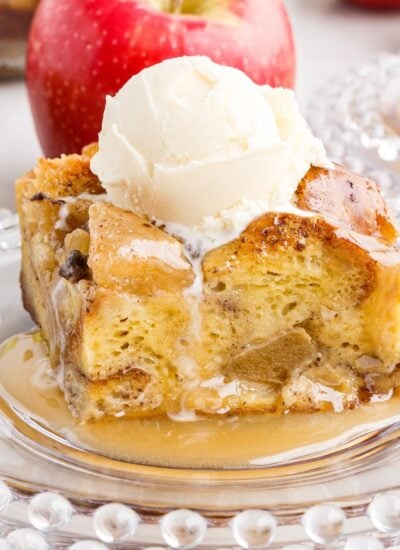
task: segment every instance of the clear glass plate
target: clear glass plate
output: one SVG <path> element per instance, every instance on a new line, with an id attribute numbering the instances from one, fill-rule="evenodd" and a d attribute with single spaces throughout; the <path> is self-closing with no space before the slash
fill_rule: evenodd
<path id="1" fill-rule="evenodd" d="M 71 548 L 78 550 L 149 548 L 275 548 L 296 550 L 315 548 L 343 548 L 347 550 L 363 550 L 400 547 L 400 411 L 386 403 L 376 404 L 368 422 L 353 423 L 351 429 L 340 425 L 345 417 L 340 412 L 333 416 L 339 437 L 332 437 L 332 430 L 316 445 L 306 445 L 289 453 L 273 454 L 240 468 L 174 468 L 114 459 L 65 436 L 65 431 L 43 421 L 7 390 L 2 375 L 8 351 L 13 345 L 12 335 L 32 329 L 32 321 L 22 308 L 19 287 L 19 238 L 16 215 L 0 208 L 0 341 L 5 341 L 0 351 L 0 550 L 34 550 L 49 548 Z M 353 169 L 370 174 L 378 179 L 396 211 L 400 212 L 396 191 L 400 150 L 397 138 L 395 100 L 400 89 L 386 84 L 400 75 L 399 55 L 384 55 L 321 92 L 312 109 L 311 123 L 326 143 L 332 157 Z M 304 417 L 304 440 L 311 418 Z M 361 94 L 368 95 L 369 99 L 360 104 Z"/>

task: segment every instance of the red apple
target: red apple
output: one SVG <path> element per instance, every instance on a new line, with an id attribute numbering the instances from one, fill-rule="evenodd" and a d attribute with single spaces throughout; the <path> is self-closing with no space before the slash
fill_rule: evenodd
<path id="1" fill-rule="evenodd" d="M 45 155 L 50 156 L 79 151 L 82 146 L 97 139 L 107 94 L 114 94 L 133 75 L 145 68 L 171 57 L 200 54 L 208 56 L 217 62 L 243 69 L 255 82 L 290 87 L 294 85 L 295 63 L 293 36 L 283 0 L 42 0 L 36 13 L 30 33 L 27 63 L 27 81 L 30 101 L 38 135 Z"/>
<path id="2" fill-rule="evenodd" d="M 354 4 L 358 6 L 364 7 L 372 9 L 400 9 L 400 0 L 347 0 L 347 2 Z"/>

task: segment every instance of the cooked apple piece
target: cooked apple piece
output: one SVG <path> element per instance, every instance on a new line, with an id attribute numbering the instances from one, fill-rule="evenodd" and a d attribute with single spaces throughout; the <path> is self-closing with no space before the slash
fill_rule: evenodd
<path id="1" fill-rule="evenodd" d="M 283 384 L 288 378 L 293 370 L 305 367 L 311 363 L 316 357 L 317 350 L 309 334 L 302 328 L 296 328 L 286 333 L 278 336 L 270 342 L 258 344 L 247 348 L 233 358 L 222 370 L 224 374 L 232 378 L 239 378 L 258 383 L 264 383 Z"/>

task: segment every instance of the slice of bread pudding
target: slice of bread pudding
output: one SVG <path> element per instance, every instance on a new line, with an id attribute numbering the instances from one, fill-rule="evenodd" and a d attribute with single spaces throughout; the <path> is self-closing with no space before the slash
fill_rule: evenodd
<path id="1" fill-rule="evenodd" d="M 49 345 L 51 364 L 61 370 L 64 395 L 73 414 L 82 422 L 106 415 L 151 415 L 168 414 L 173 418 L 188 418 L 195 413 L 212 415 L 291 411 L 342 410 L 372 399 L 385 399 L 400 382 L 400 254 L 394 244 L 397 232 L 375 183 L 337 167 L 331 171 L 313 168 L 299 185 L 294 199 L 299 213 L 267 213 L 252 222 L 238 238 L 207 253 L 202 262 L 202 292 L 192 292 L 195 274 L 183 242 L 144 218 L 110 204 L 97 178 L 91 173 L 89 163 L 96 146 L 90 146 L 81 155 L 72 155 L 53 160 L 41 160 L 36 168 L 17 182 L 17 196 L 22 234 L 22 265 L 21 282 L 25 307 L 40 326 Z"/>

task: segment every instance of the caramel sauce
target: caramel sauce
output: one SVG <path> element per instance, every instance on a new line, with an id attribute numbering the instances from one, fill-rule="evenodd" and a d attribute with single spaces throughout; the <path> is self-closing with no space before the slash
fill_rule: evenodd
<path id="1" fill-rule="evenodd" d="M 398 394 L 386 401 L 364 405 L 354 410 L 337 413 L 332 412 L 305 414 L 274 415 L 270 414 L 240 418 L 236 417 L 201 419 L 189 422 L 179 422 L 164 418 L 139 419 L 119 417 L 106 418 L 84 425 L 78 425 L 69 412 L 53 372 L 48 363 L 45 347 L 38 332 L 18 335 L 6 341 L 0 349 L 0 396 L 36 421 L 75 445 L 103 456 L 136 464 L 179 467 L 184 468 L 245 468 L 280 463 L 335 449 L 355 439 L 400 419 L 400 398 Z"/>

